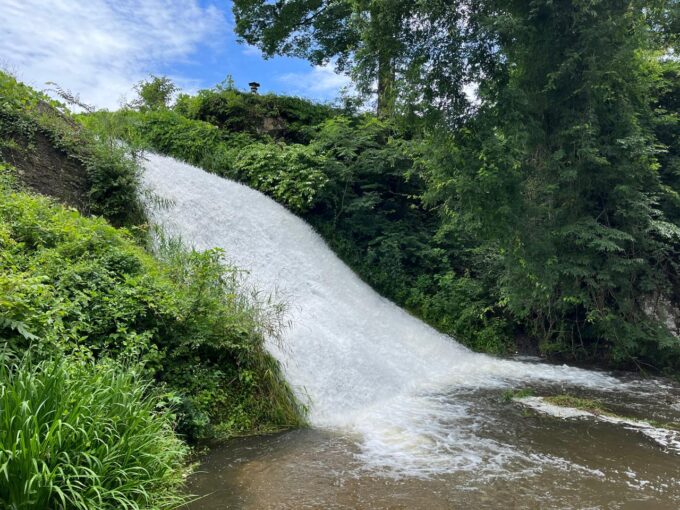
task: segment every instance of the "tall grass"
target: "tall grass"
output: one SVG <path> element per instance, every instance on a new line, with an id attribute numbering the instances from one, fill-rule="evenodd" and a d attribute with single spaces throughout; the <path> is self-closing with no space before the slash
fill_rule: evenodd
<path id="1" fill-rule="evenodd" d="M 265 338 L 277 344 L 281 348 L 285 348 L 281 335 L 288 326 L 286 303 L 278 293 L 269 294 L 251 286 L 247 280 L 247 273 L 229 264 L 221 250 L 213 249 L 200 252 L 186 247 L 180 238 L 168 237 L 161 229 L 155 228 L 151 231 L 149 250 L 164 264 L 169 276 L 182 294 L 185 334 L 173 350 L 162 379 L 174 387 L 182 389 L 194 411 L 207 412 L 211 422 L 194 431 L 191 424 L 183 420 L 183 431 L 190 436 L 200 435 L 224 438 L 236 435 L 264 432 L 305 425 L 306 408 L 297 398 L 283 376 L 279 364 L 265 349 Z M 208 361 L 201 369 L 196 362 L 197 356 Z"/>
<path id="2" fill-rule="evenodd" d="M 186 446 L 175 436 L 169 411 L 162 408 L 145 383 L 134 373 L 111 363 L 87 364 L 46 361 L 35 364 L 25 361 L 12 364 L 3 359 L 0 363 L 0 507 L 12 509 L 108 509 L 173 508 L 183 502 L 179 492 L 185 470 Z"/>

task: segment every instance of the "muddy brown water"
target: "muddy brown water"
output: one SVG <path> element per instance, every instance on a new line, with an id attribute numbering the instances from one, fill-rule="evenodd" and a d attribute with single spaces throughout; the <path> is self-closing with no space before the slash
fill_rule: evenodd
<path id="1" fill-rule="evenodd" d="M 499 453 L 487 452 L 476 469 L 460 469 L 422 476 L 395 471 L 367 461 L 362 454 L 362 438 L 350 432 L 308 429 L 291 431 L 268 436 L 236 439 L 214 448 L 203 458 L 198 470 L 190 479 L 189 490 L 199 497 L 188 507 L 192 510 L 247 509 L 422 509 L 427 510 L 504 508 L 515 509 L 676 509 L 680 508 L 680 456 L 662 447 L 637 431 L 617 425 L 585 419 L 561 419 L 535 413 L 504 399 L 502 391 L 454 391 L 442 397 L 467 406 L 469 419 L 452 422 L 450 427 L 468 427 L 481 446 L 488 442 L 505 447 Z M 577 388 L 549 387 L 536 388 L 537 393 L 547 395 L 565 391 L 596 398 L 618 413 L 664 421 L 680 421 L 680 389 L 667 381 L 645 381 L 638 392 L 585 392 Z M 450 456 L 470 455 L 469 448 L 451 449 Z"/>

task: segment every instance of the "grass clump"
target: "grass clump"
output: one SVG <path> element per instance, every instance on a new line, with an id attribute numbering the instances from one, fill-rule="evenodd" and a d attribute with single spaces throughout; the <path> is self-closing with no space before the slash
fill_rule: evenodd
<path id="1" fill-rule="evenodd" d="M 654 427 L 680 431 L 680 423 L 663 421 L 654 419 L 633 417 L 615 413 L 610 410 L 601 402 L 597 400 L 584 398 L 567 394 L 557 395 L 544 397 L 544 401 L 557 406 L 572 408 L 588 412 L 598 416 L 606 416 L 611 418 L 636 422 Z"/>
<path id="2" fill-rule="evenodd" d="M 649 424 L 657 428 L 663 428 L 672 430 L 680 432 L 680 423 L 676 422 L 668 422 L 656 420 L 647 420 Z"/>
<path id="3" fill-rule="evenodd" d="M 545 401 L 551 404 L 563 407 L 567 407 L 589 412 L 598 415 L 604 414 L 609 415 L 614 415 L 606 409 L 602 403 L 596 400 L 578 397 L 567 394 L 563 394 L 561 395 L 557 395 L 544 397 Z"/>
<path id="4" fill-rule="evenodd" d="M 26 360 L 13 364 L 4 359 L 0 364 L 0 501 L 9 508 L 26 510 L 51 508 L 58 509 L 151 509 L 174 508 L 184 501 L 179 492 L 186 469 L 187 447 L 174 435 L 173 416 L 147 384 L 135 373 L 110 363 L 90 364 L 48 361 L 32 364 Z"/>
<path id="5" fill-rule="evenodd" d="M 589 399 L 568 394 L 561 394 L 558 395 L 540 397 L 546 402 L 553 405 L 586 411 L 598 415 L 605 415 L 616 416 L 607 410 L 601 402 L 593 399 Z M 509 402 L 515 399 L 520 399 L 537 395 L 532 389 L 522 389 L 520 390 L 508 390 L 503 395 L 503 401 Z"/>
<path id="6" fill-rule="evenodd" d="M 502 400 L 505 402 L 510 402 L 515 399 L 519 399 L 528 397 L 535 396 L 535 391 L 529 388 L 526 388 L 517 390 L 510 389 L 505 391 L 502 395 Z"/>

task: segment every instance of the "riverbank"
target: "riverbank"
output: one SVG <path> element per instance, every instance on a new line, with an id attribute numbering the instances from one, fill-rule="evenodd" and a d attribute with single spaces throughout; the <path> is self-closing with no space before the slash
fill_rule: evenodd
<path id="1" fill-rule="evenodd" d="M 23 400 L 30 431 L 21 431 L 2 437 L 2 451 L 9 452 L 0 484 L 2 499 L 17 504 L 35 499 L 52 508 L 66 497 L 74 508 L 93 508 L 93 498 L 138 507 L 174 508 L 180 499 L 187 449 L 182 442 L 303 426 L 305 413 L 264 345 L 265 338 L 274 338 L 281 332 L 284 305 L 242 285 L 241 270 L 226 263 L 220 250 L 196 251 L 146 225 L 146 209 L 141 188 L 137 155 L 111 139 L 96 135 L 79 124 L 63 106 L 0 72 L 0 290 L 0 335 L 3 345 L 0 384 L 3 388 L 0 419 L 12 417 Z M 39 447 L 30 448 L 15 444 L 16 438 L 28 433 Z M 147 430 L 155 431 L 160 444 L 138 442 Z M 24 396 L 21 381 L 31 381 L 32 393 Z M 114 427 L 106 442 L 101 443 L 102 428 Z M 120 468 L 118 479 L 111 476 L 110 461 Z M 50 452 L 48 461 L 37 457 L 42 450 Z M 65 401 L 54 399 L 54 391 L 64 393 Z M 52 200 L 30 189 L 52 194 Z M 125 462 L 108 457 L 112 451 Z M 141 469 L 147 477 L 134 478 Z M 47 377 L 55 371 L 62 379 Z M 158 450 L 167 447 L 167 458 Z M 80 488 L 68 493 L 66 486 Z"/>

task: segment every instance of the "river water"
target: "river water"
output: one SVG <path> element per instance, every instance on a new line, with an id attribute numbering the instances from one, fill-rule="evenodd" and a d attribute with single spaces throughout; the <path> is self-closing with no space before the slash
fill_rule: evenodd
<path id="1" fill-rule="evenodd" d="M 462 441 L 429 437 L 433 443 L 438 441 L 457 469 L 433 467 L 424 474 L 395 470 L 392 465 L 378 465 L 375 459 L 366 459 L 362 437 L 351 433 L 315 429 L 286 432 L 269 436 L 237 439 L 211 449 L 189 482 L 189 490 L 199 497 L 189 509 L 425 509 L 578 509 L 591 508 L 614 509 L 680 509 L 680 456 L 633 429 L 586 419 L 564 420 L 529 411 L 516 403 L 506 401 L 498 391 L 453 391 L 435 396 L 450 405 L 464 408 L 467 412 L 446 424 L 453 436 L 464 436 Z M 678 389 L 654 390 L 649 384 L 645 391 L 628 393 L 624 397 L 610 392 L 588 391 L 589 396 L 597 397 L 619 412 L 677 420 L 680 413 L 665 402 L 668 396 L 678 399 Z M 550 394 L 565 391 L 579 393 L 579 387 L 545 386 L 536 390 Z M 401 450 L 406 465 L 412 463 L 408 447 Z M 471 450 L 477 455 L 470 459 Z"/>
<path id="2" fill-rule="evenodd" d="M 149 154 L 145 163 L 144 183 L 166 206 L 156 208 L 151 220 L 196 249 L 223 247 L 230 262 L 250 272 L 246 283 L 289 303 L 289 325 L 281 342 L 268 341 L 268 349 L 280 362 L 287 380 L 309 408 L 310 429 L 271 436 L 236 440 L 211 451 L 191 480 L 191 490 L 202 497 L 191 508 L 355 508 L 359 509 L 410 508 L 680 508 L 680 457 L 673 449 L 630 427 L 587 418 L 561 419 L 541 414 L 502 397 L 509 388 L 533 388 L 538 394 L 579 393 L 597 397 L 622 414 L 678 422 L 680 413 L 678 388 L 666 382 L 629 380 L 620 376 L 527 360 L 507 360 L 474 353 L 419 321 L 373 291 L 344 265 L 305 222 L 257 191 L 169 158 Z"/>

